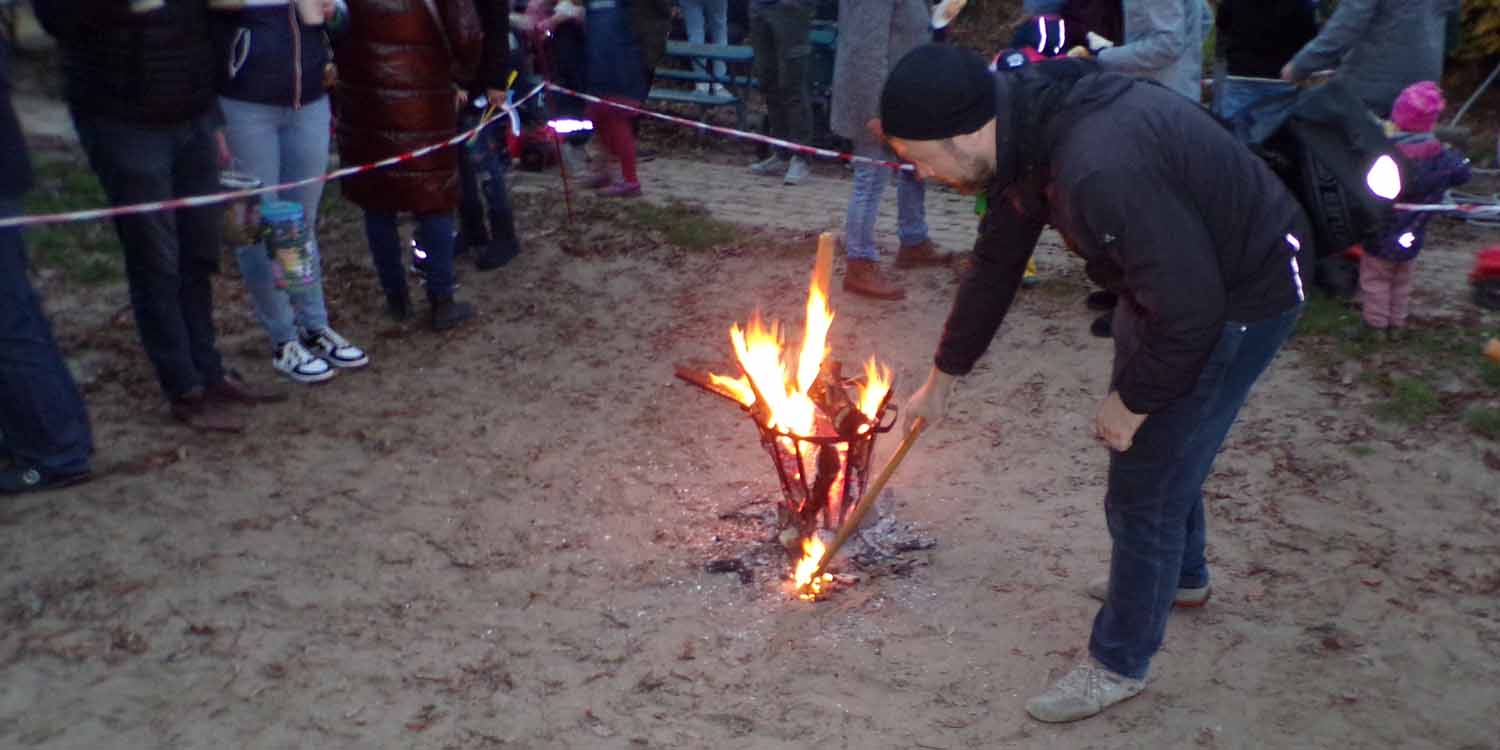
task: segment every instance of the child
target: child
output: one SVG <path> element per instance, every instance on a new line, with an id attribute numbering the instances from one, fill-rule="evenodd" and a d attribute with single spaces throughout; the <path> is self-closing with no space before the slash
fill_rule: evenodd
<path id="1" fill-rule="evenodd" d="M 1426 81 L 1411 85 L 1401 92 L 1392 108 L 1391 121 L 1396 130 L 1392 140 L 1412 165 L 1399 200 L 1404 202 L 1427 203 L 1440 201 L 1447 189 L 1467 182 L 1471 175 L 1468 161 L 1462 154 L 1438 141 L 1431 132 L 1446 103 L 1436 82 Z M 1375 241 L 1365 247 L 1360 267 L 1363 319 L 1368 328 L 1393 338 L 1406 326 L 1415 258 L 1422 248 L 1426 225 L 1432 214 L 1420 212 L 1398 212 Z"/>

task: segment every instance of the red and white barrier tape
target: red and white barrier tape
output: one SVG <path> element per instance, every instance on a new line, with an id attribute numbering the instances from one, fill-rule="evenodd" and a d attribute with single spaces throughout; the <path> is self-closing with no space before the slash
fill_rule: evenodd
<path id="1" fill-rule="evenodd" d="M 800 153 L 846 162 L 875 164 L 886 168 L 911 171 L 912 165 L 860 156 L 854 154 L 809 146 L 785 140 L 688 119 L 637 107 L 575 91 L 550 82 L 543 82 L 512 104 L 503 106 L 491 116 L 472 128 L 444 141 L 372 163 L 343 168 L 324 175 L 272 186 L 107 208 L 48 214 L 22 216 L 0 219 L 0 229 L 6 228 L 86 221 L 117 216 L 213 205 L 321 182 L 326 182 L 416 159 L 442 149 L 462 143 L 499 120 L 509 118 L 511 112 L 546 89 L 587 101 L 628 111 L 699 130 L 762 143 Z M 1412 212 L 1439 212 L 1459 214 L 1468 217 L 1500 216 L 1500 205 L 1484 204 L 1400 204 L 1395 205 L 1397 210 Z"/>
<path id="2" fill-rule="evenodd" d="M 911 165 L 809 146 L 781 139 L 688 119 L 625 104 L 582 93 L 548 82 L 545 86 L 550 90 L 587 101 L 628 111 L 699 130 L 712 132 L 735 138 L 763 143 L 800 153 L 846 162 L 874 164 L 892 169 L 910 171 L 915 170 Z"/>
<path id="3" fill-rule="evenodd" d="M 342 168 L 326 174 L 277 185 L 152 202 L 81 211 L 12 217 L 0 220 L 0 229 L 14 227 L 77 222 L 127 215 L 213 205 L 322 182 L 327 182 L 413 160 L 466 141 L 497 121 L 509 120 L 509 113 L 540 93 L 546 85 L 538 84 L 523 97 L 512 104 L 500 106 L 495 113 L 472 128 L 444 141 L 372 163 Z"/>

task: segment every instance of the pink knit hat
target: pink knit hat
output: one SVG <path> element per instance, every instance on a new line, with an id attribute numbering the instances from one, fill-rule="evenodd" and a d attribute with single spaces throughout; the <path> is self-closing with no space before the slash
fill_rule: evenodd
<path id="1" fill-rule="evenodd" d="M 1391 119 L 1394 124 L 1404 132 L 1415 133 L 1428 132 L 1432 130 L 1445 106 L 1443 94 L 1437 84 L 1431 81 L 1423 81 L 1411 85 L 1402 91 L 1393 105 Z"/>

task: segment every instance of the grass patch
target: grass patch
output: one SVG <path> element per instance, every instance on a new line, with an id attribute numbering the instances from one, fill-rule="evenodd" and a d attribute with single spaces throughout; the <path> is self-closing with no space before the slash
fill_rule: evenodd
<path id="1" fill-rule="evenodd" d="M 1470 431 L 1486 439 L 1500 441 L 1500 409 L 1480 407 L 1474 407 L 1465 414 L 1465 422 Z"/>
<path id="2" fill-rule="evenodd" d="M 659 231 L 667 242 L 682 249 L 696 251 L 710 250 L 730 244 L 740 237 L 744 230 L 737 225 L 713 218 L 705 208 L 675 202 L 665 205 L 659 205 L 637 200 L 624 206 L 624 215 L 628 221 L 643 228 Z"/>
<path id="3" fill-rule="evenodd" d="M 120 281 L 124 276 L 123 255 L 112 222 L 96 220 L 69 224 L 57 224 L 28 228 L 24 234 L 34 264 L 39 268 L 55 270 L 71 283 L 94 285 Z M 35 168 L 36 182 L 23 202 L 27 214 L 53 213 L 108 206 L 108 200 L 94 175 L 83 165 L 67 161 L 38 161 Z"/>
<path id="4" fill-rule="evenodd" d="M 1425 382 L 1415 379 L 1394 379 L 1387 399 L 1374 405 L 1373 412 L 1378 418 L 1389 421 L 1396 421 L 1412 425 L 1419 424 L 1442 411 L 1442 406 L 1435 391 Z"/>
<path id="5" fill-rule="evenodd" d="M 1343 335 L 1359 324 L 1359 315 L 1358 311 L 1339 301 L 1323 294 L 1313 293 L 1307 299 L 1296 330 L 1299 335 L 1310 336 L 1328 336 Z"/>

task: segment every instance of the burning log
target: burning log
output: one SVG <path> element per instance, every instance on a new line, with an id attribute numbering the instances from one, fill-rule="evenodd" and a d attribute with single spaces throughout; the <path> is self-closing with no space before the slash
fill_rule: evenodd
<path id="1" fill-rule="evenodd" d="M 840 363 L 829 360 L 824 362 L 808 393 L 809 397 L 831 424 L 835 432 L 841 437 L 848 439 L 855 437 L 864 429 L 868 429 L 870 421 L 860 409 L 858 404 L 850 398 L 845 388 Z"/>

